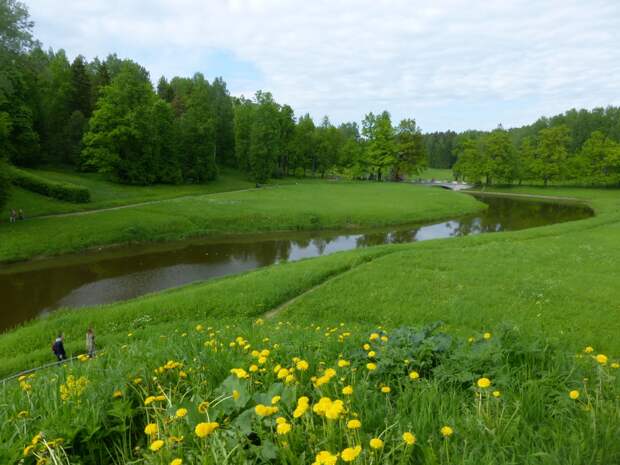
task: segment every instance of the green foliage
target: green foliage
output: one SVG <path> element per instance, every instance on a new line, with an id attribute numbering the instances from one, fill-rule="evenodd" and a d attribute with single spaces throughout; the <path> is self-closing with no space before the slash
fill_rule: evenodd
<path id="1" fill-rule="evenodd" d="M 11 187 L 11 179 L 8 166 L 6 162 L 0 157 L 0 209 L 2 209 L 6 203 L 10 195 Z"/>
<path id="2" fill-rule="evenodd" d="M 61 183 L 50 181 L 46 179 L 18 169 L 12 169 L 10 173 L 12 183 L 25 189 L 46 196 L 69 202 L 85 203 L 90 201 L 90 193 L 87 188 L 68 183 Z"/>
<path id="3" fill-rule="evenodd" d="M 568 156 L 568 151 L 567 147 L 570 141 L 570 134 L 568 128 L 564 126 L 559 126 L 542 129 L 539 133 L 538 143 L 532 158 L 526 161 L 529 165 L 529 169 L 533 176 L 544 181 L 545 186 L 552 180 L 558 179 L 566 175 L 566 164 Z"/>
<path id="4" fill-rule="evenodd" d="M 280 149 L 280 125 L 279 108 L 270 93 L 263 93 L 259 91 L 256 96 L 257 105 L 252 124 L 250 135 L 249 160 L 251 177 L 257 183 L 263 183 L 268 180 L 275 171 L 277 155 Z"/>
<path id="5" fill-rule="evenodd" d="M 386 170 L 395 164 L 396 160 L 397 148 L 395 142 L 395 132 L 392 126 L 389 112 L 385 111 L 379 115 L 374 115 L 372 112 L 366 115 L 362 125 L 362 133 L 368 141 L 368 145 L 366 149 L 364 162 L 369 165 L 371 173 L 377 180 L 381 180 Z"/>
<path id="6" fill-rule="evenodd" d="M 110 85 L 104 88 L 102 97 L 98 101 L 97 107 L 90 121 L 88 130 L 84 136 L 83 164 L 87 167 L 92 167 L 103 173 L 109 173 L 122 182 L 133 184 L 151 184 L 161 179 L 163 167 L 159 160 L 172 158 L 166 151 L 167 146 L 162 146 L 161 134 L 156 138 L 152 129 L 161 127 L 162 121 L 154 121 L 154 117 L 161 116 L 161 112 L 153 109 L 159 103 L 150 83 L 137 65 L 123 64 Z"/>

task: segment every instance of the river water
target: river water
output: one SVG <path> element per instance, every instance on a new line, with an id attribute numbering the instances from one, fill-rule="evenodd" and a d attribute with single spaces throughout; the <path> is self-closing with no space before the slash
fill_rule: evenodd
<path id="1" fill-rule="evenodd" d="M 480 213 L 429 224 L 405 225 L 373 230 L 296 232 L 186 241 L 162 244 L 136 245 L 0 267 L 0 332 L 35 317 L 62 307 L 80 307 L 114 302 L 190 283 L 258 268 L 277 263 L 324 255 L 335 252 L 382 244 L 404 243 L 493 232 L 516 230 L 587 218 L 593 214 L 588 207 L 581 205 L 536 201 L 508 197 L 476 196 L 489 207 Z"/>

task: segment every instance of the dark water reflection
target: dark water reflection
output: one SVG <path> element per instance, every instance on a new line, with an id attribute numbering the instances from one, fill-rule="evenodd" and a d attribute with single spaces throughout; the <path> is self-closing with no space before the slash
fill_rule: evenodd
<path id="1" fill-rule="evenodd" d="M 91 252 L 69 257 L 62 257 L 29 264 L 13 265 L 0 268 L 0 331 L 57 308 L 86 306 L 114 302 L 189 283 L 241 272 L 285 261 L 291 261 L 328 254 L 339 251 L 382 244 L 403 243 L 492 232 L 522 229 L 585 218 L 592 215 L 591 210 L 584 206 L 485 196 L 478 198 L 490 207 L 484 212 L 434 224 L 401 226 L 378 230 L 347 232 L 308 232 L 196 241 L 127 247 L 102 252 Z"/>

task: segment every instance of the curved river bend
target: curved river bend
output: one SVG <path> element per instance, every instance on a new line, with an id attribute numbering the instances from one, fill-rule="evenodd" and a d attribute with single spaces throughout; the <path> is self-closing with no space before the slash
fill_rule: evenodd
<path id="1" fill-rule="evenodd" d="M 381 244 L 402 243 L 483 233 L 516 230 L 586 218 L 594 214 L 588 207 L 581 205 L 543 202 L 505 197 L 477 196 L 478 200 L 488 204 L 488 209 L 479 213 L 432 224 L 404 225 L 381 229 L 354 231 L 320 231 L 268 234 L 222 239 L 198 240 L 161 244 L 123 247 L 100 252 L 89 252 L 74 256 L 56 258 L 25 264 L 12 265 L 0 268 L 0 332 L 39 315 L 64 307 L 80 307 L 114 302 L 169 288 L 262 267 L 277 263 L 324 255 L 340 251 Z"/>

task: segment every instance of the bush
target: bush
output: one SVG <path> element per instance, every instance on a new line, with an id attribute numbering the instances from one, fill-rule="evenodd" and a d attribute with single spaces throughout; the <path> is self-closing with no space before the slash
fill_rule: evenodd
<path id="1" fill-rule="evenodd" d="M 7 163 L 0 159 L 0 209 L 3 207 L 8 199 L 10 191 L 10 181 Z"/>
<path id="2" fill-rule="evenodd" d="M 68 183 L 61 183 L 48 180 L 27 172 L 17 169 L 11 170 L 12 183 L 27 190 L 38 193 L 42 195 L 74 203 L 86 203 L 90 201 L 90 193 L 88 189 L 84 187 Z"/>

